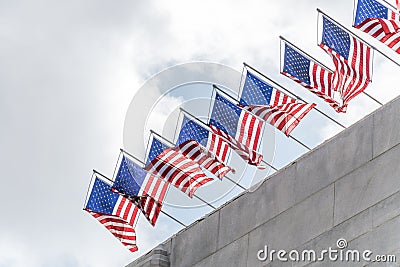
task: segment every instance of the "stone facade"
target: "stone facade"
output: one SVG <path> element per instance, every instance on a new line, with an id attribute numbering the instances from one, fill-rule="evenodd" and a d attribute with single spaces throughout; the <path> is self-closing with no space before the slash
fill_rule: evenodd
<path id="1" fill-rule="evenodd" d="M 397 98 L 365 118 L 301 157 L 266 180 L 255 186 L 168 240 L 148 254 L 133 262 L 127 266 L 305 266 L 400 266 L 400 98 Z M 346 249 L 371 250 L 373 255 L 382 254 L 396 255 L 397 263 L 354 262 L 350 263 L 325 261 L 321 262 L 302 262 L 260 261 L 256 254 L 267 245 L 270 249 L 290 251 L 294 249 L 299 251 L 312 249 L 318 251 L 331 247 L 336 248 L 336 241 L 341 238 L 347 239 L 348 245 Z"/>

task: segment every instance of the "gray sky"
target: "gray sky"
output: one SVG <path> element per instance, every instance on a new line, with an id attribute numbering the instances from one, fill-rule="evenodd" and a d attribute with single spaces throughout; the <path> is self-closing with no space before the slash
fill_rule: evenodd
<path id="1" fill-rule="evenodd" d="M 82 210 L 84 200 L 92 169 L 97 169 L 111 175 L 122 143 L 124 118 L 130 102 L 138 88 L 151 76 L 167 67 L 194 60 L 204 60 L 226 64 L 240 71 L 244 60 L 311 101 L 320 101 L 305 90 L 279 74 L 279 34 L 284 36 L 328 65 L 333 65 L 329 58 L 316 44 L 316 8 L 319 7 L 347 26 L 351 26 L 353 5 L 353 0 L 320 1 L 310 0 L 190 1 L 44 1 L 0 1 L 0 120 L 2 125 L 0 133 L 0 159 L 2 190 L 0 197 L 2 216 L 0 223 L 0 267 L 27 266 L 37 267 L 58 266 L 124 266 L 178 230 L 177 226 L 164 219 L 159 221 L 157 228 L 153 229 L 141 219 L 137 228 L 139 253 L 131 254 L 99 224 Z M 373 83 L 367 91 L 385 103 L 399 94 L 393 86 L 399 84 L 399 67 L 375 54 Z M 348 125 L 374 110 L 377 106 L 366 97 L 361 96 L 350 104 L 348 114 L 337 116 L 321 103 L 320 108 L 329 112 Z M 338 131 L 335 126 L 326 122 L 322 128 L 293 133 L 315 145 Z M 378 42 L 362 35 L 399 62 L 400 57 Z M 297 156 L 288 152 L 287 162 L 281 161 L 281 166 Z M 308 121 L 307 125 L 312 127 L 314 122 Z"/>

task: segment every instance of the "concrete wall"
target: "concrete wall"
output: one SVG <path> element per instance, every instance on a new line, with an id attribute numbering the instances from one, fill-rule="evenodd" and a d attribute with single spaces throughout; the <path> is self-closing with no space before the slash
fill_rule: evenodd
<path id="1" fill-rule="evenodd" d="M 393 254 L 397 256 L 397 263 L 378 265 L 382 266 L 400 266 L 400 98 L 397 98 L 364 119 L 303 156 L 265 181 L 242 194 L 225 205 L 171 238 L 150 253 L 127 266 L 168 266 L 168 259 L 170 266 L 328 266 L 374 266 L 374 263 L 353 263 L 311 262 L 283 263 L 276 260 L 262 262 L 257 259 L 257 252 L 267 245 L 271 249 L 299 250 L 312 249 L 319 251 L 336 246 L 336 241 L 340 238 L 347 239 L 348 249 L 371 250 L 375 254 Z M 158 261 L 161 256 L 164 261 Z"/>

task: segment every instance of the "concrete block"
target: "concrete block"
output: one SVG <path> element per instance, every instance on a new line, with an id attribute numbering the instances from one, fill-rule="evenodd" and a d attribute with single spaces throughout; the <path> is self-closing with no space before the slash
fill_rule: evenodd
<path id="1" fill-rule="evenodd" d="M 303 244 L 296 248 L 297 251 L 310 250 L 314 250 L 317 252 L 319 252 L 330 247 L 335 248 L 338 239 L 343 238 L 349 242 L 354 239 L 368 232 L 372 229 L 372 219 L 373 215 L 370 209 L 368 209 L 361 213 L 338 225 L 326 232 L 304 244 Z M 311 262 L 297 262 L 292 265 L 296 267 L 305 266 Z"/>
<path id="2" fill-rule="evenodd" d="M 400 178 L 399 180 L 400 166 L 399 162 L 400 154 L 400 145 L 390 150 L 358 169 L 339 180 L 335 184 L 335 225 L 340 223 L 349 218 L 388 197 L 400 190 Z"/>
<path id="3" fill-rule="evenodd" d="M 318 236 L 322 233 L 329 230 L 333 224 L 333 201 L 334 189 L 332 185 L 316 193 L 297 205 L 282 213 L 277 217 L 258 227 L 249 234 L 248 266 L 261 266 L 267 264 L 268 260 L 265 262 L 260 262 L 257 258 L 257 252 L 262 249 L 267 245 L 269 249 L 279 250 L 283 249 L 288 251 Z"/>
<path id="4" fill-rule="evenodd" d="M 391 267 L 398 267 L 400 264 L 400 250 L 396 250 L 398 251 L 389 252 L 391 253 L 386 254 L 386 262 L 371 262 L 371 263 L 366 265 L 366 266 L 371 267 L 380 267 L 384 266 Z M 394 256 L 394 261 L 392 257 L 392 256 Z M 390 256 L 390 260 L 389 258 Z"/>
<path id="5" fill-rule="evenodd" d="M 216 266 L 213 263 L 213 257 L 211 254 L 210 256 L 204 259 L 200 262 L 194 265 L 193 267 L 205 267 Z"/>
<path id="6" fill-rule="evenodd" d="M 376 227 L 391 219 L 400 215 L 400 191 L 396 193 L 380 202 L 371 208 L 371 212 L 373 215 L 373 227 Z"/>
<path id="7" fill-rule="evenodd" d="M 253 188 L 255 191 L 246 193 L 220 210 L 220 221 L 221 225 L 220 230 L 218 248 L 223 247 L 244 235 L 256 227 L 266 222 L 290 207 L 294 204 L 294 178 L 295 168 L 292 166 L 276 174 L 268 180 L 263 182 L 257 189 Z"/>
<path id="8" fill-rule="evenodd" d="M 129 264 L 127 267 L 169 267 L 170 265 L 168 254 L 163 245 L 160 245 L 154 249 L 144 256 L 143 256 L 136 261 Z"/>
<path id="9" fill-rule="evenodd" d="M 171 266 L 192 266 L 215 252 L 217 248 L 217 240 L 219 225 L 219 212 L 215 212 L 201 221 L 188 228 L 172 239 L 172 249 L 170 258 L 171 260 Z"/>
<path id="10" fill-rule="evenodd" d="M 399 118 L 400 110 L 400 98 L 396 98 L 396 99 L 387 104 L 380 109 L 373 115 L 374 119 L 373 140 L 373 151 L 374 157 L 395 146 L 400 143 L 400 116 Z"/>
<path id="11" fill-rule="evenodd" d="M 337 180 L 339 178 L 349 173 L 372 159 L 372 140 L 373 118 L 369 116 L 353 126 L 338 134 L 338 135 L 304 156 L 297 161 L 296 168 L 295 196 L 296 202 L 300 201 Z"/>
<path id="12" fill-rule="evenodd" d="M 371 259 L 377 255 L 390 254 L 391 252 L 400 250 L 400 237 L 399 233 L 400 225 L 400 216 L 397 216 L 369 232 L 362 236 L 354 240 L 349 243 L 349 248 L 356 249 L 360 251 L 371 250 L 373 253 Z M 399 266 L 399 262 L 397 262 L 397 266 Z"/>
<path id="13" fill-rule="evenodd" d="M 220 267 L 229 266 L 247 266 L 247 255 L 248 241 L 249 237 L 246 235 L 241 238 L 228 245 L 217 251 L 217 253 L 213 254 L 212 258 L 212 265 L 208 266 L 222 266 Z"/>

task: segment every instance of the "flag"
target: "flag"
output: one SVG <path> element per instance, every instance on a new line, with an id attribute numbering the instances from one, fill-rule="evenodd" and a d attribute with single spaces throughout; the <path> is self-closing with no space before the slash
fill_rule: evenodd
<path id="1" fill-rule="evenodd" d="M 184 156 L 178 149 L 169 147 L 153 136 L 152 137 L 152 141 L 148 155 L 148 163 L 145 169 L 155 175 L 159 175 L 183 192 L 192 197 L 195 191 L 201 186 L 208 182 L 212 181 L 213 179 L 206 176 L 198 163 Z"/>
<path id="2" fill-rule="evenodd" d="M 183 154 L 188 158 L 198 163 L 200 166 L 209 171 L 220 179 L 222 179 L 225 175 L 231 171 L 235 173 L 235 170 L 229 166 L 226 165 L 221 161 L 212 153 L 206 149 L 199 143 L 195 140 L 188 140 L 176 146 L 176 150 Z"/>
<path id="3" fill-rule="evenodd" d="M 273 87 L 250 72 L 247 71 L 245 80 L 240 99 L 240 104 L 244 106 L 244 109 L 251 112 L 284 133 L 288 136 L 294 128 L 298 125 L 300 121 L 316 104 L 301 103 L 281 92 Z"/>
<path id="4" fill-rule="evenodd" d="M 283 41 L 284 45 L 283 67 L 281 73 L 308 89 L 326 102 L 338 112 L 340 109 L 340 104 L 334 99 L 332 87 L 332 82 L 333 72 L 318 63 L 301 51 L 290 46 L 287 42 Z"/>
<path id="5" fill-rule="evenodd" d="M 400 21 L 399 14 L 395 11 L 387 7 L 381 3 L 375 0 L 359 0 L 357 5 L 354 23 L 354 27 L 355 27 L 377 39 L 398 53 L 400 53 Z"/>
<path id="6" fill-rule="evenodd" d="M 258 118 L 249 112 L 239 107 L 220 95 L 218 92 L 216 94 L 210 119 L 209 125 L 213 132 L 227 141 L 231 148 L 237 152 L 239 156 L 246 160 L 249 164 L 258 166 L 263 169 L 265 166 L 259 166 L 262 161 L 262 155 L 257 153 L 257 150 L 261 142 L 263 126 L 263 121 Z"/>
<path id="7" fill-rule="evenodd" d="M 320 47 L 326 51 L 332 58 L 336 68 L 332 80 L 332 87 L 334 91 L 339 91 L 343 102 L 340 109 L 341 112 L 345 112 L 349 101 L 365 90 L 371 80 L 372 64 L 372 52 L 370 47 L 356 38 L 327 18 L 323 16 L 323 22 L 322 39 L 320 42 Z"/>
<path id="8" fill-rule="evenodd" d="M 221 138 L 208 129 L 202 126 L 184 114 L 180 123 L 180 128 L 178 137 L 176 142 L 176 146 L 179 150 L 182 153 L 187 157 L 195 161 L 204 168 L 211 172 L 221 180 L 229 171 L 235 172 L 235 170 L 229 166 L 227 166 L 228 156 L 230 152 L 229 144 Z"/>
<path id="9" fill-rule="evenodd" d="M 88 194 L 90 195 L 84 209 L 109 230 L 118 240 L 132 252 L 138 251 L 136 244 L 136 234 L 134 228 L 138 218 L 138 208 L 130 201 L 117 193 L 111 191 L 111 185 L 98 178 L 96 175 L 92 179 Z"/>
<path id="10" fill-rule="evenodd" d="M 149 173 L 142 168 L 137 164 L 130 160 L 127 156 L 123 154 L 119 167 L 119 169 L 114 180 L 112 187 L 112 189 L 126 197 L 135 203 L 145 216 L 148 221 L 154 226 L 161 211 L 162 206 L 168 187 L 168 183 Z"/>
<path id="11" fill-rule="evenodd" d="M 224 141 L 221 137 L 215 134 L 211 131 L 202 126 L 184 114 L 183 117 L 178 137 L 176 144 L 179 145 L 189 140 L 195 140 L 209 151 L 213 153 L 220 161 L 226 164 L 231 151 L 228 143 Z"/>

